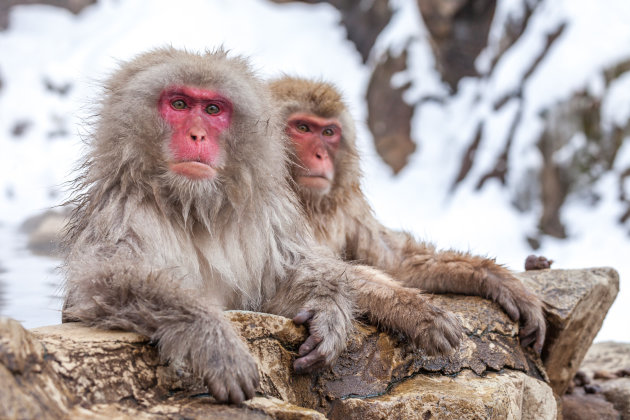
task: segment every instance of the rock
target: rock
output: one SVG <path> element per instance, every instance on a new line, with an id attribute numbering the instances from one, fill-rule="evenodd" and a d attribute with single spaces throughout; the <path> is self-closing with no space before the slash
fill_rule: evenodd
<path id="1" fill-rule="evenodd" d="M 580 368 L 585 375 L 589 376 L 596 385 L 598 385 L 607 401 L 613 404 L 614 408 L 619 411 L 623 420 L 630 420 L 630 376 L 626 375 L 630 367 L 630 343 L 603 342 L 594 344 L 588 351 Z M 606 372 L 610 375 L 602 375 L 601 372 Z"/>
<path id="2" fill-rule="evenodd" d="M 64 8 L 75 14 L 77 14 L 87 6 L 94 3 L 97 0 L 4 0 L 0 5 L 0 32 L 9 26 L 9 13 L 12 6 L 32 4 L 44 4 Z"/>
<path id="3" fill-rule="evenodd" d="M 294 325 L 291 320 L 272 315 L 239 311 L 225 313 L 249 347 L 258 363 L 261 380 L 258 396 L 240 406 L 217 404 L 183 366 L 170 366 L 159 359 L 156 348 L 144 337 L 133 333 L 96 330 L 76 322 L 25 331 L 15 320 L 0 320 L 0 375 L 9 392 L 0 393 L 0 417 L 124 419 L 201 418 L 270 418 L 279 419 L 400 418 L 421 413 L 432 418 L 450 418 L 454 412 L 458 418 L 485 418 L 491 413 L 512 418 L 556 418 L 556 404 L 551 388 L 541 379 L 545 376 L 540 360 L 520 347 L 517 338 L 518 327 L 493 303 L 476 297 L 454 296 L 432 296 L 433 304 L 450 307 L 462 317 L 467 336 L 458 352 L 446 357 L 428 357 L 422 351 L 412 349 L 404 337 L 379 331 L 375 327 L 358 324 L 347 349 L 332 368 L 310 375 L 296 376 L 291 367 L 298 347 L 306 337 L 305 329 Z"/>
<path id="4" fill-rule="evenodd" d="M 363 63 L 366 63 L 368 59 L 373 46 L 382 31 L 390 21 L 393 13 L 388 0 L 371 0 L 369 5 L 357 5 L 356 0 L 270 0 L 280 4 L 295 2 L 300 2 L 313 4 L 320 3 L 327 3 L 338 9 L 341 15 L 341 22 L 346 30 L 348 40 L 354 43 L 357 50 L 361 55 Z"/>
<path id="5" fill-rule="evenodd" d="M 466 76 L 477 76 L 475 65 L 475 60 L 487 43 L 488 35 L 496 6 L 496 0 L 417 0 L 419 10 L 433 41 L 431 45 L 435 54 L 443 80 L 449 84 L 453 91 L 457 91 L 457 85 L 460 79 Z"/>
<path id="6" fill-rule="evenodd" d="M 601 397 L 592 395 L 565 395 L 562 399 L 563 408 L 562 411 L 562 420 L 591 420 L 595 419 L 602 420 L 619 420 L 619 413 L 611 404 Z"/>
<path id="7" fill-rule="evenodd" d="M 411 138 L 411 121 L 414 111 L 414 107 L 406 103 L 402 96 L 409 87 L 409 83 L 402 86 L 394 87 L 391 82 L 393 76 L 398 73 L 407 70 L 407 49 L 399 55 L 393 56 L 388 50 L 381 58 L 373 70 L 367 90 L 366 97 L 368 108 L 368 126 L 373 135 L 376 151 L 383 160 L 396 174 L 406 166 L 409 157 L 416 149 L 416 145 Z"/>
<path id="8" fill-rule="evenodd" d="M 411 419 L 415 418 L 430 419 L 459 419 L 488 418 L 488 413 L 492 413 L 491 418 L 540 419 L 555 419 L 556 403 L 548 386 L 542 382 L 534 379 L 521 372 L 511 371 L 502 374 L 490 373 L 484 377 L 480 377 L 467 370 L 454 378 L 440 375 L 419 375 L 395 386 L 385 395 L 369 398 L 349 398 L 336 402 L 331 413 L 331 418 L 358 419 L 376 418 L 381 419 Z M 419 390 L 431 390 L 428 392 L 419 392 Z"/>
<path id="9" fill-rule="evenodd" d="M 529 271 L 518 275 L 543 301 L 546 307 L 548 328 L 545 346 L 542 355 L 542 359 L 553 389 L 557 395 L 563 395 L 581 364 L 586 354 L 619 290 L 619 275 L 613 268 L 593 268 L 581 270 L 547 270 Z"/>
<path id="10" fill-rule="evenodd" d="M 27 245 L 29 250 L 36 255 L 58 257 L 60 252 L 60 246 L 62 238 L 62 233 L 70 215 L 71 209 L 67 207 L 59 209 L 49 210 L 39 215 L 28 218 L 20 225 L 20 231 L 28 236 L 28 241 Z"/>

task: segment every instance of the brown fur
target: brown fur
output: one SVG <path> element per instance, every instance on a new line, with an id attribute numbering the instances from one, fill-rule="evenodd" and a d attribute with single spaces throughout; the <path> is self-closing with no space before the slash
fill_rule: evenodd
<path id="1" fill-rule="evenodd" d="M 106 84 L 100 114 L 87 146 L 82 175 L 76 181 L 75 206 L 66 238 L 67 245 L 64 320 L 77 319 L 99 327 L 123 329 L 145 334 L 158 343 L 161 356 L 176 363 L 185 363 L 202 379 L 216 400 L 238 402 L 253 396 L 258 382 L 257 366 L 240 338 L 220 312 L 226 308 L 265 311 L 291 317 L 306 311 L 311 315 L 307 325 L 319 344 L 310 352 L 301 352 L 301 370 L 332 363 L 345 346 L 353 311 L 353 296 L 344 278 L 347 265 L 314 243 L 289 183 L 288 160 L 282 124 L 266 86 L 256 78 L 243 58 L 228 58 L 224 51 L 196 55 L 165 47 L 139 56 L 121 67 Z M 225 158 L 214 180 L 193 181 L 168 171 L 170 129 L 156 112 L 160 92 L 171 85 L 184 85 L 214 90 L 229 98 L 234 107 L 231 126 L 218 142 Z"/>
<path id="2" fill-rule="evenodd" d="M 540 352 L 544 341 L 546 328 L 540 300 L 530 292 L 508 270 L 489 259 L 455 251 L 438 251 L 430 244 L 417 241 L 408 233 L 391 231 L 377 221 L 361 190 L 359 160 L 355 140 L 354 124 L 341 97 L 334 87 L 327 83 L 287 77 L 269 83 L 275 98 L 281 108 L 284 121 L 295 112 L 305 112 L 328 118 L 337 116 L 342 126 L 342 137 L 340 146 L 334 159 L 335 173 L 333 184 L 328 194 L 322 196 L 315 194 L 306 188 L 296 185 L 309 221 L 319 242 L 327 246 L 344 259 L 358 262 L 378 268 L 389 274 L 402 285 L 437 293 L 456 293 L 481 296 L 498 302 L 512 319 L 522 321 L 521 337 L 523 344 L 534 343 L 534 348 Z M 301 165 L 295 156 L 294 165 Z M 370 310 L 380 309 L 370 306 Z"/>

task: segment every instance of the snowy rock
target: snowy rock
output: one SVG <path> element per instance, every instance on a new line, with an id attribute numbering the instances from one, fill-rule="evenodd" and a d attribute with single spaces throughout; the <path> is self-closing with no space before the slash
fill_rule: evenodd
<path id="1" fill-rule="evenodd" d="M 619 276 L 613 268 L 593 268 L 581 270 L 549 270 L 531 271 L 519 274 L 520 278 L 542 299 L 546 307 L 548 328 L 546 341 L 542 357 L 553 390 L 559 395 L 564 394 L 586 354 L 619 290 Z"/>
<path id="2" fill-rule="evenodd" d="M 475 60 L 486 44 L 496 6 L 496 0 L 475 1 L 471 0 L 417 0 L 419 10 L 433 41 L 431 44 L 443 78 L 453 90 L 457 90 L 457 85 L 460 79 L 466 76 L 478 76 L 475 66 Z"/>
<path id="3" fill-rule="evenodd" d="M 398 87 L 392 87 L 389 82 L 395 74 L 406 70 L 407 53 L 405 49 L 399 56 L 394 56 L 389 52 L 376 66 L 371 76 L 366 95 L 368 110 L 368 126 L 373 135 L 376 151 L 379 155 L 395 174 L 402 170 L 408 164 L 408 159 L 416 149 L 416 145 L 411 138 L 411 124 L 414 108 L 403 100 L 403 93 L 408 88 L 409 84 Z"/>
<path id="4" fill-rule="evenodd" d="M 225 313 L 258 362 L 261 379 L 258 397 L 240 406 L 218 405 L 188 373 L 160 361 L 156 349 L 146 338 L 132 333 L 96 330 L 77 323 L 38 328 L 28 332 L 15 321 L 6 318 L 0 321 L 0 378 L 8 391 L 0 394 L 0 416 L 23 418 L 132 418 L 153 419 L 173 417 L 202 418 L 209 417 L 299 419 L 356 418 L 366 419 L 419 414 L 436 418 L 450 418 L 453 413 L 468 418 L 485 418 L 489 412 L 499 413 L 499 417 L 553 419 L 556 415 L 556 403 L 551 389 L 541 378 L 544 374 L 539 360 L 518 346 L 517 327 L 495 304 L 476 297 L 435 296 L 434 304 L 451 306 L 462 318 L 468 336 L 456 353 L 448 357 L 428 357 L 421 351 L 413 350 L 403 338 L 381 332 L 374 327 L 357 324 L 355 334 L 350 337 L 349 346 L 332 368 L 313 375 L 296 376 L 291 368 L 297 349 L 306 336 L 304 328 L 295 326 L 290 320 L 272 315 L 238 311 Z"/>

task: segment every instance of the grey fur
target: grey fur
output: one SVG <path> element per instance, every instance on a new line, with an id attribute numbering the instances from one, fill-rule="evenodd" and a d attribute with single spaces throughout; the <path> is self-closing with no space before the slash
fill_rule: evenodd
<path id="1" fill-rule="evenodd" d="M 188 365 L 204 382 L 217 400 L 237 403 L 253 396 L 258 382 L 257 366 L 242 341 L 220 312 L 226 309 L 261 310 L 292 317 L 304 309 L 313 313 L 309 332 L 321 341 L 312 356 L 318 363 L 331 364 L 344 347 L 353 314 L 352 292 L 342 278 L 347 267 L 326 249 L 316 247 L 289 183 L 290 177 L 283 127 L 266 87 L 251 71 L 245 59 L 228 57 L 224 51 L 193 54 L 168 48 L 148 52 L 121 66 L 106 85 L 100 112 L 79 177 L 75 182 L 74 212 L 66 236 L 64 320 L 77 319 L 99 327 L 129 330 L 147 335 L 157 342 L 163 358 Z M 221 162 L 213 180 L 193 181 L 168 171 L 170 128 L 160 119 L 156 104 L 162 91 L 176 84 L 215 90 L 231 100 L 234 107 L 231 127 L 220 140 Z"/>

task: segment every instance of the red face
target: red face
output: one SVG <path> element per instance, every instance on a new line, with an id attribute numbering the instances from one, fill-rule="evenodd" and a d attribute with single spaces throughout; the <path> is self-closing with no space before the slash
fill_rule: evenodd
<path id="1" fill-rule="evenodd" d="M 296 168 L 297 180 L 298 184 L 324 194 L 328 192 L 334 179 L 334 162 L 336 153 L 339 147 L 342 131 L 339 121 L 333 118 L 329 119 L 306 113 L 295 113 L 288 118 L 287 131 L 294 144 L 297 155 L 302 167 Z"/>
<path id="2" fill-rule="evenodd" d="M 169 146 L 171 157 L 169 167 L 172 172 L 197 180 L 213 178 L 216 174 L 216 168 L 220 154 L 219 135 L 230 126 L 232 113 L 232 104 L 228 99 L 213 91 L 185 86 L 174 86 L 166 89 L 162 92 L 158 105 L 161 117 L 169 124 L 173 132 Z"/>

